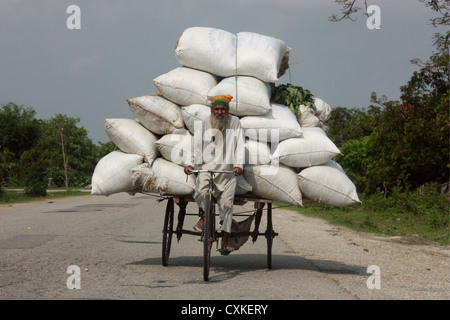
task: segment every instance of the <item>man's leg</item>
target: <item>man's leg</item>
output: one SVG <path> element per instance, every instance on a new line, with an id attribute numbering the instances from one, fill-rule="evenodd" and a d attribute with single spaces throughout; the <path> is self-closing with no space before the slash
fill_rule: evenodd
<path id="1" fill-rule="evenodd" d="M 199 173 L 196 179 L 196 183 L 194 195 L 194 199 L 199 207 L 200 211 L 200 216 L 198 221 L 194 227 L 195 230 L 201 232 L 202 230 L 204 218 L 204 213 L 206 209 L 208 191 L 209 187 L 209 175 L 204 173 Z"/>
<path id="2" fill-rule="evenodd" d="M 217 199 L 218 206 L 220 219 L 222 222 L 221 231 L 222 229 L 222 244 L 227 246 L 228 242 L 228 237 L 231 232 L 231 229 L 233 217 L 233 208 L 235 192 L 236 183 L 236 179 L 231 179 L 230 181 Z"/>

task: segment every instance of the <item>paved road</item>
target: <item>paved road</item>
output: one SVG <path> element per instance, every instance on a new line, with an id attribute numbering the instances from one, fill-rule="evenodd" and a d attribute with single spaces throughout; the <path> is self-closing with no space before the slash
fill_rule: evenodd
<path id="1" fill-rule="evenodd" d="M 0 207 L 0 299 L 206 299 L 351 299 L 356 298 L 322 272 L 313 264 L 298 254 L 293 254 L 279 237 L 274 239 L 273 252 L 273 270 L 266 270 L 266 241 L 262 236 L 253 244 L 250 240 L 238 251 L 226 257 L 214 252 L 212 259 L 211 278 L 209 283 L 204 282 L 202 276 L 202 247 L 197 237 L 184 235 L 179 244 L 174 240 L 168 268 L 161 265 L 161 233 L 166 202 L 157 202 L 154 198 L 141 194 L 133 196 L 123 193 L 108 197 L 88 196 L 60 199 L 50 202 L 40 202 Z M 68 290 L 67 281 L 72 274 L 67 272 L 67 268 L 73 265 L 80 267 L 80 289 Z M 194 224 L 194 217 L 186 217 L 185 228 Z M 194 204 L 189 204 L 188 211 L 195 212 Z M 249 208 L 237 208 L 236 211 L 244 211 Z M 71 283 L 74 287 L 77 283 L 74 279 Z"/>
<path id="2" fill-rule="evenodd" d="M 211 278 L 209 282 L 203 282 L 202 247 L 197 237 L 184 235 L 179 243 L 174 240 L 168 267 L 163 267 L 161 261 L 162 228 L 166 201 L 158 202 L 155 198 L 140 194 L 133 196 L 123 193 L 110 196 L 85 196 L 22 204 L 0 205 L 0 299 L 109 299 L 198 300 L 210 299 L 228 301 L 232 300 L 371 299 L 449 299 L 449 262 L 448 248 L 441 248 L 425 243 L 408 243 L 395 238 L 379 238 L 358 233 L 292 212 L 279 209 L 274 209 L 274 230 L 280 234 L 273 240 L 273 270 L 266 269 L 266 240 L 261 236 L 255 243 L 247 242 L 240 250 L 225 257 L 217 253 L 212 256 Z M 367 281 L 370 275 L 366 270 L 371 264 L 381 267 L 381 288 L 368 288 Z M 76 274 L 67 273 L 69 266 L 78 266 L 80 273 L 80 289 L 69 289 L 66 282 Z M 186 217 L 185 229 L 195 224 L 195 217 Z M 236 208 L 236 212 L 249 210 L 252 205 Z M 195 204 L 189 204 L 188 212 L 196 212 Z M 69 280 L 69 285 L 75 286 L 78 282 Z"/>

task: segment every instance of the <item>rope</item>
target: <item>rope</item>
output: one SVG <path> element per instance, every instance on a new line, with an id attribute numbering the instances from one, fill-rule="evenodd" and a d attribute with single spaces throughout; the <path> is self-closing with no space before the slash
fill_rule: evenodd
<path id="1" fill-rule="evenodd" d="M 238 57 L 237 59 L 238 53 L 238 34 L 236 34 L 236 41 L 235 58 L 235 76 L 236 96 L 235 105 L 236 103 L 236 113 L 238 109 Z"/>

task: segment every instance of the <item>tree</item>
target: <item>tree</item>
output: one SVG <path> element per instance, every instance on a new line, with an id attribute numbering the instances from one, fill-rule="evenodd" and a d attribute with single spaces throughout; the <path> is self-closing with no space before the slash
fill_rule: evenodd
<path id="1" fill-rule="evenodd" d="M 11 102 L 3 106 L 0 110 L 0 154 L 8 154 L 8 158 L 12 156 L 14 160 L 18 160 L 23 152 L 32 148 L 33 146 L 39 138 L 39 130 L 40 122 L 35 117 L 35 111 L 31 108 L 26 108 L 23 106 L 19 106 Z"/>
<path id="2" fill-rule="evenodd" d="M 25 193 L 29 196 L 35 197 L 38 196 L 45 196 L 46 194 L 48 174 L 47 173 L 49 153 L 46 151 L 42 153 L 37 149 L 35 148 L 31 150 L 23 152 L 20 158 L 18 167 L 19 175 L 19 180 L 25 188 Z"/>
<path id="3" fill-rule="evenodd" d="M 425 62 L 418 60 L 412 62 L 421 68 L 414 73 L 406 85 L 401 87 L 401 101 L 387 101 L 387 97 L 379 100 L 374 93 L 371 100 L 379 105 L 376 112 L 366 119 L 364 113 L 340 110 L 330 125 L 329 134 L 334 137 L 344 150 L 350 154 L 349 159 L 343 158 L 344 163 L 348 166 L 347 170 L 358 181 L 364 171 L 370 178 L 370 183 L 365 183 L 366 191 L 373 192 L 376 187 L 388 192 L 397 186 L 404 189 L 415 188 L 426 183 L 445 183 L 449 181 L 449 136 L 450 75 L 449 42 L 449 14 L 450 2 L 437 0 L 428 1 L 420 0 L 428 7 L 437 12 L 439 16 L 431 20 L 433 27 L 447 26 L 445 33 L 436 33 L 434 37 L 434 51 L 431 57 Z M 337 1 L 342 7 L 340 19 L 336 15 L 334 21 L 350 18 L 360 9 L 356 7 L 356 0 L 350 1 Z M 367 135 L 370 130 L 361 130 L 363 123 L 373 125 L 372 131 Z M 361 166 L 357 165 L 355 159 L 359 159 Z M 364 154 L 369 160 L 362 160 Z"/>
<path id="4" fill-rule="evenodd" d="M 377 124 L 377 116 L 381 113 L 381 108 L 374 105 L 370 105 L 368 110 L 355 108 L 351 109 L 340 107 L 334 108 L 329 120 L 327 122 L 328 127 L 326 131 L 331 140 L 339 147 L 340 147 L 348 141 L 351 140 L 358 140 L 370 135 L 376 126 Z"/>
<path id="5" fill-rule="evenodd" d="M 38 148 L 43 151 L 48 150 L 50 161 L 49 173 L 56 185 L 61 186 L 65 184 L 64 170 L 66 165 L 68 170 L 69 184 L 76 186 L 84 186 L 88 184 L 96 164 L 96 159 L 95 155 L 96 147 L 88 137 L 88 131 L 83 127 L 78 127 L 79 119 L 60 114 L 56 114 L 55 116 L 47 120 L 42 120 L 41 130 L 42 134 L 37 144 Z M 66 161 L 63 160 L 62 147 L 63 142 Z M 61 132 L 63 136 L 61 140 Z"/>

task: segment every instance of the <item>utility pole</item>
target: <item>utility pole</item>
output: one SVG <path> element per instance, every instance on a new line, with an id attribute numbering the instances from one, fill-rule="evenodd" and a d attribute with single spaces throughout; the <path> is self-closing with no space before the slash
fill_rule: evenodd
<path id="1" fill-rule="evenodd" d="M 61 128 L 60 135 L 61 135 L 61 139 L 62 149 L 64 165 L 65 173 L 65 183 L 66 189 L 68 192 L 68 184 L 67 169 L 67 165 L 65 155 L 64 143 L 63 136 L 63 128 Z"/>

